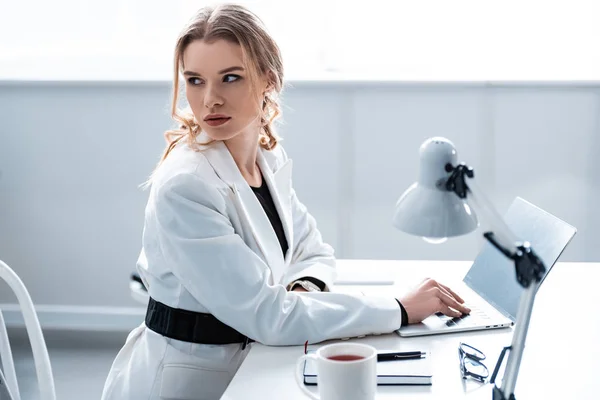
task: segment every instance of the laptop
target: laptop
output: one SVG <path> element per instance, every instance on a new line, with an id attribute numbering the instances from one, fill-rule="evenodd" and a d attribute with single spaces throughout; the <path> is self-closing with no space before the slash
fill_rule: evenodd
<path id="1" fill-rule="evenodd" d="M 492 245 L 487 240 L 463 280 L 457 285 L 449 285 L 455 292 L 464 299 L 466 305 L 472 310 L 469 315 L 454 318 L 438 313 L 426 318 L 422 323 L 405 326 L 396 331 L 401 337 L 408 337 L 478 330 L 495 329 L 513 326 L 516 321 L 520 298 L 524 290 L 516 280 L 514 262 L 506 257 Z M 542 260 L 546 268 L 546 273 L 542 279 L 542 283 L 546 276 L 577 232 L 576 228 L 547 212 L 517 196 L 504 216 L 504 220 L 513 233 L 520 239 L 531 243 L 533 249 Z"/>

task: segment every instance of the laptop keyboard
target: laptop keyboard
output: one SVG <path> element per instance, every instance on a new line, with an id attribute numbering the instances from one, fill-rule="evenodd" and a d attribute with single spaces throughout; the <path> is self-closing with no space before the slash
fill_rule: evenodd
<path id="1" fill-rule="evenodd" d="M 439 318 L 445 321 L 445 325 L 449 327 L 454 326 L 461 326 L 461 327 L 474 325 L 478 325 L 485 322 L 482 321 L 491 319 L 487 313 L 483 310 L 475 305 L 467 304 L 465 303 L 466 306 L 471 309 L 471 314 L 464 314 L 459 317 L 451 317 L 447 316 L 440 312 L 437 312 L 435 315 Z"/>

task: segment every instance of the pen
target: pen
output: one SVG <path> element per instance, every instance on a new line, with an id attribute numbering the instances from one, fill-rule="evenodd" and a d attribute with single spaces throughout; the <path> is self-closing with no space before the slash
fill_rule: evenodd
<path id="1" fill-rule="evenodd" d="M 418 359 L 423 357 L 427 353 L 419 351 L 412 351 L 410 352 L 400 352 L 378 353 L 377 356 L 377 361 L 386 361 L 403 360 Z"/>

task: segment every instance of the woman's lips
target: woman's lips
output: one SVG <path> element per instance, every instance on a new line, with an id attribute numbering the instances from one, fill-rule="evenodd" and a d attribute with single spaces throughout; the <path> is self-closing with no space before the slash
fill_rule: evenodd
<path id="1" fill-rule="evenodd" d="M 213 126 L 213 127 L 222 125 L 229 121 L 232 118 L 228 117 L 225 117 L 227 118 L 213 118 L 205 120 L 205 121 L 208 125 Z"/>

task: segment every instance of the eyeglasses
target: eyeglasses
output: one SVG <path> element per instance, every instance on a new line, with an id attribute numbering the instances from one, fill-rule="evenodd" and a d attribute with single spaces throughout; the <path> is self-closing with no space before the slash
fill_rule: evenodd
<path id="1" fill-rule="evenodd" d="M 463 379 L 467 379 L 469 377 L 481 382 L 485 382 L 489 374 L 487 367 L 482 362 L 486 357 L 483 352 L 467 344 L 461 342 L 458 350 L 459 352 L 460 366 Z"/>

